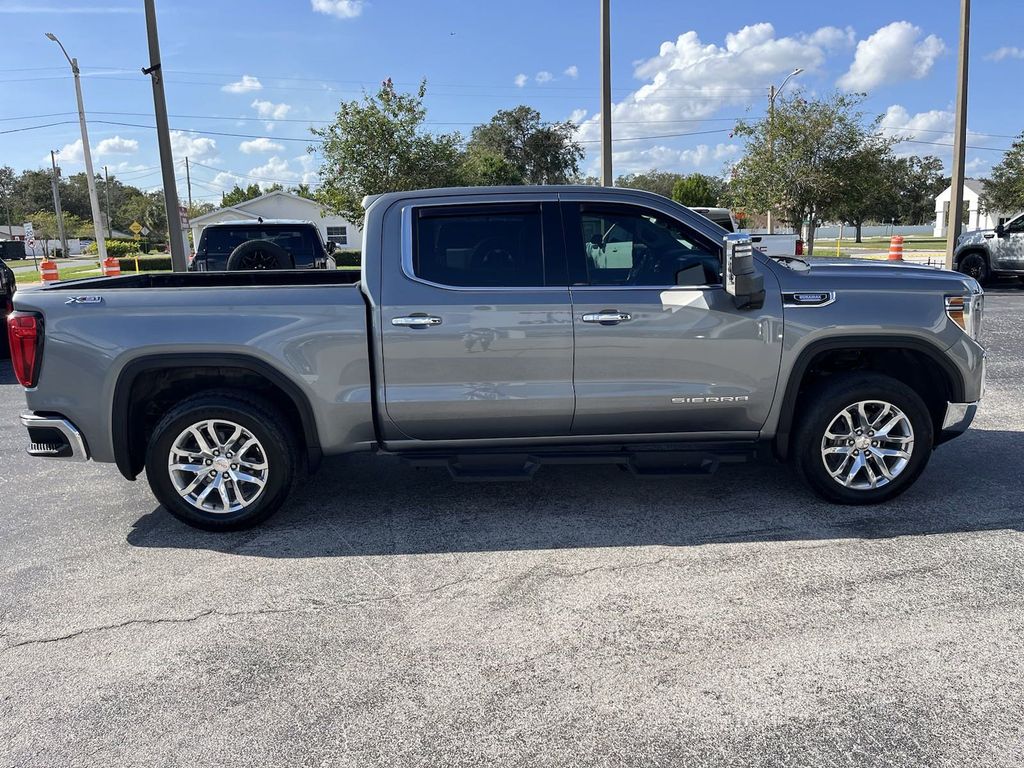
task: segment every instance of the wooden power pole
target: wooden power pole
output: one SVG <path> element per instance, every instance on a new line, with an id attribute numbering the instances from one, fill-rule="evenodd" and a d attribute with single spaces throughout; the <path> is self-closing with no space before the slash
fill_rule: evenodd
<path id="1" fill-rule="evenodd" d="M 955 246 L 963 225 L 963 194 L 965 171 L 965 157 L 967 134 L 967 110 L 968 88 L 970 19 L 970 0 L 961 0 L 960 47 L 959 45 L 957 92 L 956 98 L 950 205 L 947 217 L 947 239 L 945 267 L 953 270 L 953 258 Z"/>

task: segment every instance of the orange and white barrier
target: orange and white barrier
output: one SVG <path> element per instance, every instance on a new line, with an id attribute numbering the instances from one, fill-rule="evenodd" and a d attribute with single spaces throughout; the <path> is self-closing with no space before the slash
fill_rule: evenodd
<path id="1" fill-rule="evenodd" d="M 113 257 L 109 257 L 103 261 L 101 270 L 104 275 L 108 277 L 120 276 L 121 273 L 119 260 Z"/>
<path id="2" fill-rule="evenodd" d="M 53 260 L 45 259 L 40 264 L 40 271 L 42 282 L 53 282 L 59 280 L 59 276 L 57 264 Z"/>
<path id="3" fill-rule="evenodd" d="M 888 261 L 903 261 L 903 251 L 904 237 L 894 235 L 891 239 L 888 257 Z"/>

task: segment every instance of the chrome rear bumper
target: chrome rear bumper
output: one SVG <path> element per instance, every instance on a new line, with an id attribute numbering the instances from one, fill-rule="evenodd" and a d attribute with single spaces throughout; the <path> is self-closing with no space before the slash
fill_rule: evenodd
<path id="1" fill-rule="evenodd" d="M 45 416 L 30 413 L 21 415 L 22 424 L 29 432 L 29 445 L 27 452 L 32 456 L 75 461 L 87 461 L 90 457 L 84 438 L 77 428 L 69 421 L 59 416 Z"/>

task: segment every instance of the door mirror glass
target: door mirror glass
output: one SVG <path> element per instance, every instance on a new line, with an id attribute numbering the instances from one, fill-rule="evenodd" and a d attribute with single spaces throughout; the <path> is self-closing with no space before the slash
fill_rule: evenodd
<path id="1" fill-rule="evenodd" d="M 763 306 L 765 297 L 764 279 L 758 270 L 754 261 L 752 244 L 749 236 L 744 234 L 729 234 L 724 237 L 725 246 L 723 270 L 724 285 L 726 292 L 732 296 L 735 306 L 740 309 L 758 309 Z"/>
<path id="2" fill-rule="evenodd" d="M 333 241 L 328 240 L 325 244 L 326 252 L 328 255 L 333 254 L 336 250 L 337 244 Z"/>

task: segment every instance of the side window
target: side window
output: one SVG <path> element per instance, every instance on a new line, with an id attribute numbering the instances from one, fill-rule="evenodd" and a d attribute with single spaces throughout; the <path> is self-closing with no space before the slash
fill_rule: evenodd
<path id="1" fill-rule="evenodd" d="M 539 287 L 545 285 L 541 210 L 539 206 L 505 206 L 496 205 L 437 208 L 420 208 L 414 219 L 413 271 L 416 277 L 435 283 L 458 287 Z"/>
<path id="2" fill-rule="evenodd" d="M 716 285 L 721 283 L 720 247 L 681 223 L 655 211 L 628 206 L 594 208 L 584 205 L 581 209 L 582 240 L 585 251 L 589 285 L 619 286 L 687 286 Z"/>
<path id="3" fill-rule="evenodd" d="M 326 229 L 328 241 L 336 243 L 338 245 L 347 245 L 347 227 L 342 226 L 336 227 L 328 226 Z"/>
<path id="4" fill-rule="evenodd" d="M 1024 216 L 1021 216 L 1011 221 L 1008 225 L 1005 226 L 1005 231 L 1009 233 L 1020 233 L 1024 232 Z"/>

